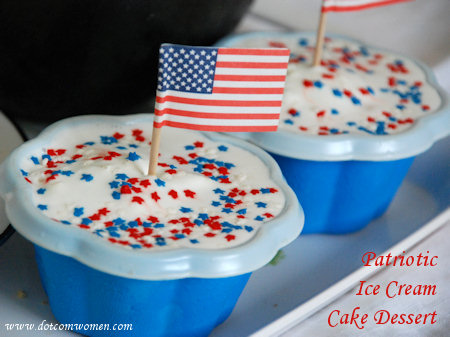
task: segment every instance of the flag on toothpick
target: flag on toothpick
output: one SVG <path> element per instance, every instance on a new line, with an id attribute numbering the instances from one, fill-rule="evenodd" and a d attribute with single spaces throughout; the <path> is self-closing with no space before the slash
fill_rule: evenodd
<path id="1" fill-rule="evenodd" d="M 150 174 L 154 173 L 160 129 L 165 125 L 174 127 L 206 131 L 231 132 L 256 132 L 277 130 L 281 108 L 285 80 L 290 53 L 288 49 L 280 48 L 258 49 L 202 47 L 163 44 L 160 49 L 158 84 L 155 107 L 155 115 L 152 142 L 153 155 L 151 155 Z"/>
<path id="2" fill-rule="evenodd" d="M 207 131 L 231 132 L 276 131 L 278 124 L 282 100 L 285 79 L 289 57 L 289 50 L 280 48 L 272 49 L 244 49 L 228 48 L 194 47 L 164 44 L 160 50 L 159 74 L 155 110 L 155 127 L 159 128 L 165 125 L 176 127 Z"/>
<path id="3" fill-rule="evenodd" d="M 349 11 L 353 11 L 367 9 L 375 7 L 387 5 L 394 4 L 402 2 L 411 1 L 412 0 L 323 0 L 322 7 L 322 12 L 328 12 L 332 11 L 336 12 Z"/>
<path id="4" fill-rule="evenodd" d="M 321 59 L 321 55 L 323 47 L 324 38 L 326 22 L 326 14 L 329 12 L 335 12 L 354 11 L 368 9 L 380 6 L 389 5 L 413 0 L 322 0 L 321 14 L 320 18 L 318 31 L 317 36 L 316 47 L 314 57 L 313 66 L 319 65 Z"/>

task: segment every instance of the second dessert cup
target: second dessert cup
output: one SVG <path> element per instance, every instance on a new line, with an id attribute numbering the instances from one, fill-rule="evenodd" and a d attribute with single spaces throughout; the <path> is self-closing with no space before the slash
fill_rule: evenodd
<path id="1" fill-rule="evenodd" d="M 217 46 L 236 47 L 276 47 L 291 48 L 291 53 L 279 130 L 273 133 L 249 133 L 231 134 L 250 141 L 271 153 L 278 163 L 289 184 L 296 193 L 305 211 L 306 219 L 303 233 L 328 233 L 341 234 L 359 230 L 384 213 L 394 197 L 415 157 L 429 148 L 437 141 L 450 133 L 450 111 L 447 95 L 440 87 L 431 71 L 420 62 L 407 57 L 370 47 L 358 41 L 338 35 L 327 37 L 325 46 L 330 43 L 329 52 L 338 54 L 339 60 L 324 59 L 321 66 L 314 69 L 311 66 L 315 40 L 315 35 L 311 33 L 289 33 L 257 32 L 231 36 L 218 42 Z M 399 79 L 408 72 L 403 63 L 416 67 L 423 73 L 421 80 L 432 87 L 440 102 L 432 108 L 431 113 L 416 119 L 413 124 L 411 119 L 379 111 L 378 120 L 362 110 L 357 112 L 354 117 L 362 121 L 359 125 L 353 121 L 343 125 L 344 130 L 335 128 L 311 124 L 307 127 L 298 124 L 298 120 L 309 122 L 317 116 L 318 123 L 348 114 L 347 108 L 360 107 L 363 100 L 368 97 L 374 97 L 374 101 L 368 101 L 369 110 L 373 108 L 378 96 L 392 92 L 400 100 L 395 109 L 399 110 L 406 104 L 417 104 L 420 108 L 421 95 L 417 89 L 421 82 L 408 83 Z M 355 76 L 360 73 L 362 78 L 372 76 L 371 66 L 382 61 L 385 53 L 390 61 L 386 65 L 392 75 L 385 75 L 389 71 L 381 70 L 385 77 L 374 87 Z M 333 80 L 345 68 L 351 79 Z M 400 132 L 391 134 L 386 130 L 406 128 Z M 378 125 L 379 129 L 369 130 L 370 125 Z M 316 96 L 327 90 L 328 96 Z M 358 63 L 357 57 L 365 59 Z M 353 78 L 360 83 L 352 83 Z M 347 100 L 350 104 L 342 105 Z M 424 105 L 423 109 L 430 109 Z M 316 134 L 310 133 L 314 129 Z"/>

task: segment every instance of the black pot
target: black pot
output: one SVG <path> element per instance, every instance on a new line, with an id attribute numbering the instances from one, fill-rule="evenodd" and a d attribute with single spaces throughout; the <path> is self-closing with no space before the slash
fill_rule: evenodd
<path id="1" fill-rule="evenodd" d="M 155 93 L 159 44 L 164 42 L 194 45 L 210 45 L 233 29 L 253 0 L 19 0 L 0 0 L 0 108 L 14 117 L 21 117 L 38 120 L 54 120 L 73 115 L 95 113 L 120 114 L 150 111 L 148 105 Z"/>

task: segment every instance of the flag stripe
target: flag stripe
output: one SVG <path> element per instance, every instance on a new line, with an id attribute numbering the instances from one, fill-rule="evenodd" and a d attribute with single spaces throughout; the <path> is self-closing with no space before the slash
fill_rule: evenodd
<path id="1" fill-rule="evenodd" d="M 214 93 L 238 94 L 258 94 L 256 95 L 263 94 L 283 94 L 283 88 L 247 88 L 239 87 L 235 88 L 227 87 L 214 87 L 213 92 Z"/>
<path id="2" fill-rule="evenodd" d="M 227 126 L 250 126 L 248 125 L 260 126 L 269 125 L 274 126 L 278 125 L 278 119 L 258 119 L 252 118 L 250 119 L 224 119 L 220 120 L 220 125 Z M 188 116 L 181 116 L 164 114 L 164 115 L 158 117 L 158 122 L 160 123 L 166 120 L 168 120 L 180 123 L 191 123 L 199 125 L 217 124 L 218 120 L 213 118 L 199 118 Z"/>
<path id="3" fill-rule="evenodd" d="M 156 97 L 156 102 L 159 103 L 172 102 L 192 104 L 201 105 L 208 105 L 227 106 L 232 107 L 236 106 L 247 107 L 253 107 L 266 106 L 281 107 L 281 101 L 250 101 L 232 100 L 234 99 L 226 100 L 221 100 L 195 99 L 173 96 L 166 96 L 164 97 Z"/>
<path id="4" fill-rule="evenodd" d="M 159 110 L 155 109 L 155 115 L 159 116 L 163 116 L 166 114 L 180 116 L 202 118 L 225 119 L 279 119 L 279 113 L 263 114 L 265 113 L 245 113 L 233 114 L 213 113 L 209 113 L 196 112 L 167 108 L 163 110 Z"/>
<path id="5" fill-rule="evenodd" d="M 224 81 L 214 80 L 214 86 L 216 86 L 222 88 L 226 87 L 239 88 L 244 88 L 248 87 L 257 88 L 282 88 L 282 83 L 278 82 L 268 81 L 261 82 L 253 81 Z"/>
<path id="6" fill-rule="evenodd" d="M 249 81 L 270 82 L 281 82 L 283 83 L 278 83 L 278 85 L 283 86 L 285 78 L 284 74 L 279 76 L 261 75 L 235 75 L 217 74 L 216 72 L 215 79 L 215 80 L 224 81 Z"/>
<path id="7" fill-rule="evenodd" d="M 198 99 L 206 101 L 212 101 L 209 105 L 215 105 L 214 101 L 220 100 L 224 101 L 228 100 L 232 101 L 238 99 L 235 95 L 223 93 L 201 94 L 203 93 L 176 92 L 175 91 L 169 90 L 156 95 L 162 99 L 166 97 L 173 96 L 183 98 L 194 99 Z M 275 101 L 282 100 L 283 94 L 263 94 L 259 95 L 251 94 L 239 94 L 239 101 Z M 193 102 L 179 102 L 182 103 L 186 103 L 190 104 Z M 163 103 L 163 101 L 160 102 Z"/>
<path id="8" fill-rule="evenodd" d="M 264 55 L 260 56 L 246 55 L 232 55 L 228 54 L 222 55 L 218 54 L 217 61 L 221 61 L 222 62 L 226 61 L 231 62 L 229 61 L 236 62 L 264 62 L 268 63 L 272 62 L 276 63 L 286 63 L 286 57 L 284 56 L 278 56 Z"/>
<path id="9" fill-rule="evenodd" d="M 163 110 L 169 108 L 193 112 L 217 113 L 228 114 L 238 114 L 251 113 L 258 114 L 256 113 L 267 114 L 276 114 L 280 111 L 280 107 L 249 107 L 245 106 L 239 107 L 219 106 L 197 105 L 177 103 L 175 102 L 170 102 L 169 104 L 165 103 L 161 104 L 157 103 L 155 105 L 155 109 L 159 110 Z"/>
<path id="10" fill-rule="evenodd" d="M 335 12 L 354 11 L 368 9 L 380 6 L 389 5 L 408 1 L 412 0 L 351 0 L 347 1 L 343 0 L 324 0 L 322 8 L 322 12 L 328 12 L 332 11 Z"/>
<path id="11" fill-rule="evenodd" d="M 220 55 L 224 54 L 233 55 L 275 55 L 286 56 L 290 55 L 290 51 L 287 49 L 279 48 L 281 49 L 252 49 L 230 48 L 219 48 L 218 53 Z"/>
<path id="12" fill-rule="evenodd" d="M 261 62 L 226 62 L 218 61 L 216 65 L 216 67 L 221 68 L 219 67 L 226 68 L 242 68 L 247 69 L 245 68 L 270 69 L 286 69 L 288 63 L 283 63 Z"/>
<path id="13" fill-rule="evenodd" d="M 227 68 L 217 67 L 216 70 L 215 74 L 224 75 L 256 75 L 277 76 L 281 76 L 279 75 L 285 76 L 286 72 L 286 69 L 277 69 L 255 68 Z"/>
<path id="14" fill-rule="evenodd" d="M 277 125 L 273 126 L 234 126 L 212 125 L 202 125 L 191 123 L 181 123 L 173 121 L 168 120 L 161 122 L 155 122 L 154 125 L 156 128 L 160 128 L 163 126 L 169 126 L 179 128 L 195 130 L 203 131 L 224 132 L 246 132 L 250 131 L 255 132 L 268 132 L 277 131 Z"/>

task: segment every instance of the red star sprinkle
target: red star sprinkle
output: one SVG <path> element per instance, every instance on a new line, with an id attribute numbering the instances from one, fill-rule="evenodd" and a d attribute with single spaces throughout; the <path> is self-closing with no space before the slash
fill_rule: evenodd
<path id="1" fill-rule="evenodd" d="M 151 197 L 156 203 L 160 198 L 157 192 L 156 191 L 151 194 Z"/>
<path id="2" fill-rule="evenodd" d="M 123 194 L 130 194 L 132 193 L 131 188 L 127 185 L 122 185 L 121 188 L 120 193 Z"/>
<path id="3" fill-rule="evenodd" d="M 182 225 L 186 228 L 189 227 L 193 227 L 191 228 L 195 227 L 195 224 L 191 222 L 186 222 Z"/>
<path id="4" fill-rule="evenodd" d="M 325 110 L 322 110 L 316 113 L 317 117 L 323 117 L 325 114 Z"/>
<path id="5" fill-rule="evenodd" d="M 111 221 L 106 221 L 108 222 L 104 222 L 105 226 L 106 227 L 110 227 L 114 225 L 115 224 Z"/>
<path id="6" fill-rule="evenodd" d="M 304 86 L 307 87 L 311 87 L 313 86 L 313 82 L 309 80 L 304 80 L 303 83 Z"/>
<path id="7" fill-rule="evenodd" d="M 182 157 L 178 156 L 173 156 L 172 158 L 177 161 L 180 165 L 183 165 L 188 164 L 188 161 Z"/>
<path id="8" fill-rule="evenodd" d="M 367 90 L 368 89 L 362 88 L 359 89 L 360 91 L 363 95 L 367 95 L 371 93 Z"/>
<path id="9" fill-rule="evenodd" d="M 157 217 L 153 216 L 150 216 L 146 219 L 153 223 L 155 223 L 159 222 L 159 219 Z"/>
<path id="10" fill-rule="evenodd" d="M 270 47 L 277 48 L 286 48 L 286 45 L 284 43 L 275 41 L 270 41 L 269 44 Z"/>
<path id="11" fill-rule="evenodd" d="M 188 228 L 184 228 L 182 231 L 183 234 L 190 235 L 192 232 L 192 230 Z"/>
<path id="12" fill-rule="evenodd" d="M 151 185 L 150 181 L 147 179 L 140 181 L 139 185 L 143 186 L 145 188 Z"/>
<path id="13" fill-rule="evenodd" d="M 225 167 L 220 167 L 219 166 L 218 171 L 221 175 L 228 175 L 229 173 L 228 169 Z"/>
<path id="14" fill-rule="evenodd" d="M 178 197 L 178 193 L 174 190 L 173 189 L 169 191 L 168 194 L 169 195 L 174 199 L 177 199 Z"/>
<path id="15" fill-rule="evenodd" d="M 178 172 L 174 169 L 168 169 L 170 170 L 166 170 L 165 172 L 172 175 L 177 173 Z"/>
<path id="16" fill-rule="evenodd" d="M 225 238 L 228 242 L 234 240 L 235 240 L 236 237 L 234 236 L 236 235 L 228 234 Z"/>
<path id="17" fill-rule="evenodd" d="M 57 174 L 55 174 L 50 176 L 46 179 L 47 184 L 50 180 L 52 180 L 57 179 L 55 178 L 59 175 Z M 28 182 L 27 178 L 26 179 Z"/>
<path id="18" fill-rule="evenodd" d="M 89 217 L 89 219 L 93 221 L 101 220 L 100 219 L 100 214 L 95 214 Z"/>
<path id="19" fill-rule="evenodd" d="M 184 193 L 186 197 L 190 198 L 194 198 L 196 193 L 190 190 L 184 190 Z"/>
<path id="20" fill-rule="evenodd" d="M 202 148 L 204 145 L 204 143 L 199 141 L 196 141 L 193 145 L 198 148 Z"/>
<path id="21" fill-rule="evenodd" d="M 135 137 L 136 141 L 143 142 L 145 141 L 145 138 L 142 136 L 137 136 Z"/>
<path id="22" fill-rule="evenodd" d="M 144 203 L 144 201 L 141 197 L 137 196 L 135 196 L 132 198 L 132 202 L 134 202 L 140 204 Z"/>

